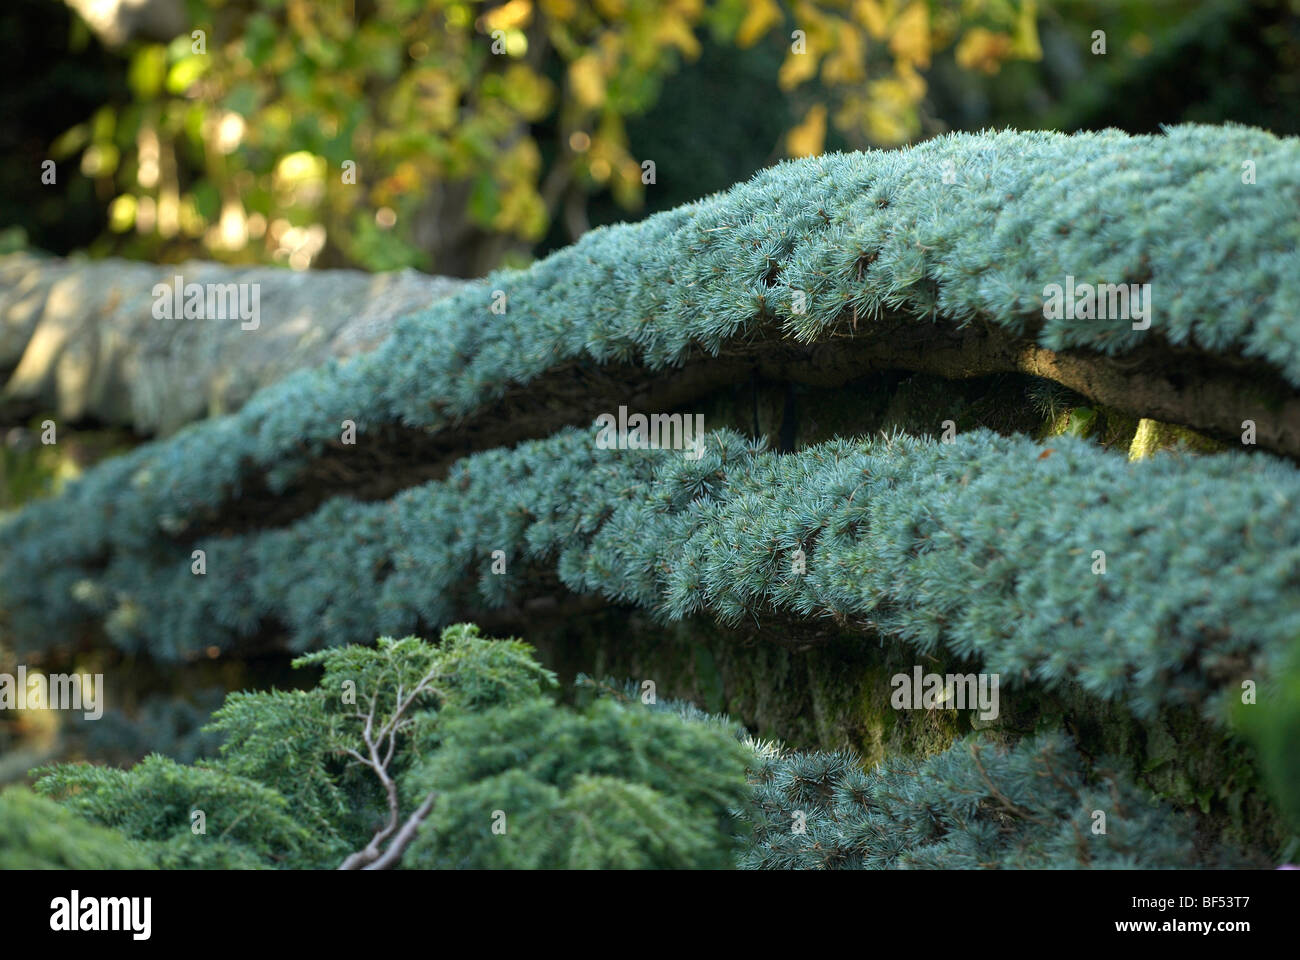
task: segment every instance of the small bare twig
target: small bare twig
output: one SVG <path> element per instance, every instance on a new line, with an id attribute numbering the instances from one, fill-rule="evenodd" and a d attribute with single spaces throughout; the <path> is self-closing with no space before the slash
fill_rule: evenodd
<path id="1" fill-rule="evenodd" d="M 372 771 L 383 787 L 387 798 L 388 819 L 363 849 L 348 856 L 337 869 L 344 870 L 367 869 L 384 869 L 397 863 L 432 808 L 437 796 L 436 791 L 429 794 L 403 824 L 401 820 L 399 787 L 389 771 L 396 749 L 398 734 L 410 727 L 413 721 L 403 715 L 422 693 L 432 691 L 445 698 L 444 694 L 432 685 L 438 669 L 433 667 L 409 693 L 405 693 L 402 685 L 398 683 L 392 715 L 375 731 L 375 717 L 378 706 L 378 693 L 370 694 L 368 713 L 354 712 L 353 717 L 363 721 L 362 739 L 366 754 L 348 747 L 342 752 Z M 381 759 L 380 752 L 382 745 L 384 752 Z M 383 845 L 392 838 L 387 847 Z"/>

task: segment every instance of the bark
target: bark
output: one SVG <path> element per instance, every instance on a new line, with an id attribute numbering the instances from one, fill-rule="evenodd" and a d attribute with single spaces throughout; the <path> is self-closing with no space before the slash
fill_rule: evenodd
<path id="1" fill-rule="evenodd" d="M 66 4 L 78 14 L 105 45 L 111 48 L 121 47 L 130 40 L 137 37 L 158 42 L 168 42 L 186 29 L 188 23 L 183 0 L 65 0 Z"/>
<path id="2" fill-rule="evenodd" d="M 406 271 L 378 275 L 351 270 L 301 272 L 265 267 L 238 268 L 200 261 L 171 266 L 111 259 L 95 261 L 60 260 L 15 253 L 0 261 L 0 425 L 52 410 L 60 421 L 129 426 L 140 434 L 168 434 L 194 419 L 236 410 L 256 391 L 290 372 L 370 349 L 386 336 L 396 320 L 459 290 L 463 282 Z M 240 319 L 156 319 L 153 312 L 155 283 L 171 285 L 176 275 L 188 284 L 257 283 L 260 312 L 258 329 L 242 330 Z"/>

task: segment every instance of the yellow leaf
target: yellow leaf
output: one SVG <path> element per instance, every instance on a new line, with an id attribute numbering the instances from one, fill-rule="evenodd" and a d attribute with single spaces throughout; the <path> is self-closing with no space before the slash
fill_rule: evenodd
<path id="1" fill-rule="evenodd" d="M 817 104 L 810 109 L 802 122 L 790 131 L 787 136 L 787 151 L 791 157 L 801 157 L 814 156 L 822 152 L 825 140 L 827 111 L 825 105 Z"/>
<path id="2" fill-rule="evenodd" d="M 829 84 L 852 84 L 864 80 L 866 75 L 865 67 L 866 57 L 864 37 L 851 25 L 843 22 L 839 27 L 836 34 L 837 48 L 834 53 L 826 59 L 822 72 L 823 81 Z"/>
<path id="3" fill-rule="evenodd" d="M 914 0 L 896 20 L 893 33 L 890 39 L 890 47 L 897 58 L 920 67 L 929 66 L 931 50 L 930 46 L 929 13 L 926 4 L 920 0 Z"/>
<path id="4" fill-rule="evenodd" d="M 665 46 L 669 45 L 676 46 L 688 59 L 693 59 L 699 55 L 700 49 L 699 43 L 690 26 L 683 18 L 675 15 L 662 15 L 656 26 L 654 37 L 657 42 Z"/>
<path id="5" fill-rule="evenodd" d="M 109 208 L 109 227 L 113 232 L 120 233 L 127 232 L 135 222 L 137 207 L 136 197 L 129 195 L 120 195 L 113 200 Z"/>
<path id="6" fill-rule="evenodd" d="M 483 14 L 481 18 L 481 22 L 487 33 L 495 30 L 508 30 L 521 28 L 529 23 L 533 14 L 532 0 L 510 0 L 508 2 Z"/>
<path id="7" fill-rule="evenodd" d="M 577 5 L 576 0 L 541 0 L 541 7 L 550 19 L 560 22 L 566 22 L 574 18 L 577 12 Z"/>
<path id="8" fill-rule="evenodd" d="M 781 22 L 783 18 L 780 7 L 774 0 L 748 0 L 748 10 L 737 31 L 736 40 L 737 45 L 742 48 L 749 48 L 760 39 L 775 25 Z"/>
<path id="9" fill-rule="evenodd" d="M 1036 28 L 1036 0 L 1023 0 L 1014 30 L 1010 51 L 1010 55 L 1023 60 L 1040 60 L 1043 55 Z"/>
<path id="10" fill-rule="evenodd" d="M 990 75 L 999 72 L 1002 61 L 1006 59 L 1011 49 L 1011 38 L 1004 33 L 996 33 L 982 27 L 972 27 L 962 38 L 955 49 L 955 60 L 960 67 L 969 70 L 977 70 Z"/>
<path id="11" fill-rule="evenodd" d="M 908 84 L 899 78 L 887 78 L 871 83 L 869 90 L 869 101 L 865 110 L 865 125 L 869 136 L 876 144 L 891 145 L 905 142 L 918 132 L 919 126 L 914 100 Z"/>
<path id="12" fill-rule="evenodd" d="M 877 39 L 883 39 L 887 32 L 887 22 L 885 13 L 878 0 L 854 0 L 853 7 L 853 13 L 856 20 L 867 29 L 870 35 Z"/>
<path id="13" fill-rule="evenodd" d="M 599 108 L 605 101 L 605 80 L 600 61 L 595 55 L 590 53 L 584 55 L 569 65 L 570 86 L 576 99 L 581 106 L 590 109 Z"/>
<path id="14" fill-rule="evenodd" d="M 540 150 L 533 139 L 525 137 L 520 139 L 505 154 L 502 159 L 503 165 L 511 178 L 530 183 L 535 180 L 541 168 L 542 160 Z"/>
<path id="15" fill-rule="evenodd" d="M 512 232 L 531 240 L 539 239 L 545 232 L 547 222 L 544 202 L 536 190 L 529 184 L 520 182 L 512 185 L 502 193 L 499 199 L 499 209 L 492 222 L 493 228 L 500 232 Z"/>
<path id="16" fill-rule="evenodd" d="M 532 121 L 538 120 L 548 112 L 551 104 L 552 86 L 549 80 L 536 74 L 524 64 L 513 64 L 505 71 L 504 78 L 505 99 L 526 119 Z"/>
<path id="17" fill-rule="evenodd" d="M 895 65 L 895 75 L 901 86 L 905 100 L 912 105 L 919 104 L 926 92 L 926 84 L 924 79 L 912 65 L 906 62 L 900 62 Z"/>
<path id="18" fill-rule="evenodd" d="M 801 54 L 797 54 L 792 51 L 787 54 L 786 58 L 778 72 L 778 83 L 782 90 L 790 90 L 814 76 L 817 70 L 818 59 L 810 43 L 808 52 Z"/>

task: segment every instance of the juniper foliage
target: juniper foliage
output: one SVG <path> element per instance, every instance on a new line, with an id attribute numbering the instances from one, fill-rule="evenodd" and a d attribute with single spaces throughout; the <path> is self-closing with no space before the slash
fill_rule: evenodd
<path id="1" fill-rule="evenodd" d="M 413 867 L 641 868 L 654 866 L 717 869 L 733 867 L 734 843 L 730 811 L 746 801 L 745 771 L 748 754 L 727 732 L 603 700 L 581 712 L 557 711 L 549 701 L 537 700 L 508 710 L 464 716 L 446 724 L 445 738 L 456 750 L 440 750 L 411 773 L 405 786 L 416 796 L 435 789 L 439 797 L 428 828 L 422 831 L 403 862 Z M 483 829 L 499 810 L 503 817 L 499 836 Z"/>
<path id="2" fill-rule="evenodd" d="M 731 720 L 670 699 L 641 703 L 634 688 L 595 683 L 599 696 L 572 710 L 541 696 L 553 680 L 520 642 L 486 640 L 470 625 L 445 630 L 439 647 L 411 638 L 320 652 L 298 662 L 324 667 L 314 691 L 232 694 L 214 723 L 227 739 L 220 760 L 186 766 L 154 755 L 128 771 L 71 764 L 40 770 L 37 789 L 56 804 L 15 789 L 0 795 L 0 825 L 13 820 L 22 829 L 0 832 L 6 862 L 47 866 L 156 866 L 173 869 L 330 867 L 367 838 L 382 820 L 385 797 L 363 763 L 347 762 L 362 739 L 357 725 L 384 726 L 406 694 L 420 690 L 408 724 L 398 726 L 384 767 L 399 783 L 403 812 L 432 796 L 433 809 L 392 864 L 408 868 L 563 868 L 743 867 L 764 869 L 1234 866 L 1251 862 L 1239 851 L 1201 843 L 1189 863 L 1196 824 L 1143 792 L 1116 768 L 1088 765 L 1064 736 L 1040 735 L 1011 747 L 973 737 L 930 759 L 895 759 L 869 772 L 852 753 L 803 753 L 754 739 Z M 204 811 L 206 831 L 193 830 L 195 809 Z"/>
<path id="3" fill-rule="evenodd" d="M 74 811 L 19 786 L 0 791 L 0 864 L 6 869 L 124 870 L 149 868 L 152 864 L 150 857 L 120 833 L 88 822 Z"/>
<path id="4" fill-rule="evenodd" d="M 748 869 L 1219 869 L 1259 865 L 1239 851 L 1219 844 L 1195 844 L 1198 831 L 1191 815 L 1155 801 L 1118 772 L 1123 767 L 1103 760 L 1089 767 L 1066 736 L 1054 733 L 1035 736 L 1010 747 L 968 737 L 930 759 L 894 758 L 867 772 L 852 753 L 795 753 L 772 744 L 758 750 L 750 777 L 756 788 L 745 816 L 755 836 L 739 863 Z"/>
<path id="5" fill-rule="evenodd" d="M 38 769 L 37 790 L 85 820 L 116 831 L 153 864 L 165 868 L 332 868 L 369 842 L 388 816 L 388 796 L 377 771 L 396 782 L 402 819 L 432 794 L 433 810 L 399 860 L 403 867 L 729 867 L 737 847 L 728 812 L 745 801 L 747 754 L 730 730 L 627 709 L 607 700 L 573 712 L 542 696 L 555 682 L 522 642 L 485 639 L 472 625 L 446 629 L 436 647 L 413 637 L 318 652 L 295 662 L 324 670 L 318 686 L 308 691 L 231 694 L 210 725 L 225 739 L 219 759 L 186 766 L 155 754 L 127 771 L 76 763 Z M 492 831 L 497 809 L 505 814 L 503 835 Z M 369 733 L 389 729 L 370 754 Z M 195 811 L 202 812 L 205 829 L 197 832 Z"/>
<path id="6" fill-rule="evenodd" d="M 82 763 L 36 769 L 38 793 L 57 801 L 92 823 L 116 830 L 146 851 L 156 867 L 167 869 L 256 869 L 279 863 L 317 867 L 311 858 L 316 849 L 310 832 L 296 819 L 285 798 L 267 786 L 209 765 L 185 766 L 155 753 L 128 771 Z M 213 833 L 194 832 L 202 828 Z"/>

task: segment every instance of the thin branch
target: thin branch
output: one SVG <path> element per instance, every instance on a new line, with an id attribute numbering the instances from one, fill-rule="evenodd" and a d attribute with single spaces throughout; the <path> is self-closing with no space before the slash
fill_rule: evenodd
<path id="1" fill-rule="evenodd" d="M 374 835 L 365 848 L 348 856 L 340 866 L 339 870 L 380 869 L 395 864 L 432 808 L 437 793 L 430 793 L 417 810 L 401 824 L 399 788 L 388 770 L 395 754 L 398 733 L 412 727 L 413 721 L 403 716 L 423 692 L 432 691 L 445 700 L 445 694 L 431 685 L 439 672 L 436 666 L 431 668 L 412 690 L 404 694 L 404 686 L 399 682 L 391 715 L 376 733 L 374 725 L 378 694 L 370 695 L 370 709 L 364 717 L 358 712 L 356 717 L 365 721 L 361 735 L 369 759 L 349 747 L 342 751 L 372 770 L 384 789 L 388 808 L 388 821 Z M 386 739 L 387 747 L 381 760 L 379 747 Z M 381 849 L 389 837 L 393 838 L 386 849 Z"/>
<path id="2" fill-rule="evenodd" d="M 428 795 L 416 811 L 412 813 L 382 856 L 362 869 L 373 870 L 389 868 L 397 863 L 414 837 L 416 832 L 431 811 L 438 795 L 436 791 Z"/>
<path id="3" fill-rule="evenodd" d="M 1016 804 L 1002 792 L 992 781 L 980 759 L 980 751 L 978 746 L 972 742 L 970 747 L 973 758 L 980 775 L 993 797 L 998 800 L 1006 811 L 1022 819 L 1042 825 L 1051 826 L 1052 822 L 1035 815 L 1030 811 Z"/>

